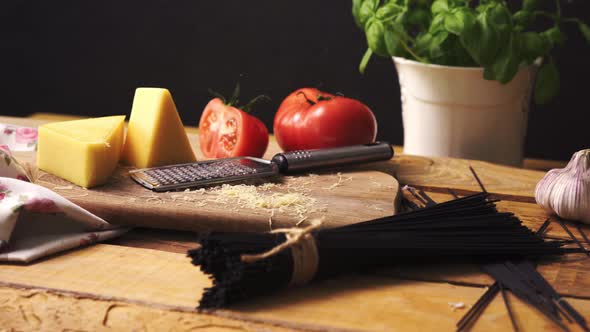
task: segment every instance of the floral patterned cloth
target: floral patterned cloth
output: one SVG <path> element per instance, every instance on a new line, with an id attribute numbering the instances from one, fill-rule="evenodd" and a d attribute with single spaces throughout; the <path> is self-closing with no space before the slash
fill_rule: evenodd
<path id="1" fill-rule="evenodd" d="M 115 227 L 104 220 L 71 202 L 65 198 L 46 188 L 29 182 L 29 176 L 25 168 L 14 159 L 6 146 L 0 146 L 0 261 L 10 261 L 29 262 L 47 255 L 101 241 L 121 235 L 129 229 Z"/>
<path id="2" fill-rule="evenodd" d="M 36 128 L 18 126 L 14 125 L 6 124 L 0 124 L 0 146 L 9 147 L 13 151 L 35 151 L 37 146 L 37 142 L 38 132 Z"/>

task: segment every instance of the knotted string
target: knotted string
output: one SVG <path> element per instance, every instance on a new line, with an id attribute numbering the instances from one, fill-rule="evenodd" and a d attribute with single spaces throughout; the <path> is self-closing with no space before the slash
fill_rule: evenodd
<path id="1" fill-rule="evenodd" d="M 287 249 L 291 249 L 293 260 L 293 270 L 291 280 L 289 286 L 296 286 L 305 284 L 312 280 L 316 273 L 319 265 L 319 258 L 317 246 L 314 237 L 311 233 L 322 226 L 323 219 L 311 221 L 311 225 L 305 228 L 287 228 L 277 229 L 270 232 L 276 234 L 280 233 L 285 234 L 286 241 L 265 252 L 258 254 L 244 254 L 240 256 L 242 262 L 247 263 L 253 263 L 273 256 Z"/>

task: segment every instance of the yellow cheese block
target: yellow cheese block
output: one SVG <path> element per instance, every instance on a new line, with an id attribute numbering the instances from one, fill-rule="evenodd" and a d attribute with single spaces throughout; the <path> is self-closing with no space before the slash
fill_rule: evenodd
<path id="1" fill-rule="evenodd" d="M 128 164 L 141 168 L 192 162 L 197 161 L 191 147 L 185 130 L 177 111 L 171 95 L 167 89 L 157 88 L 138 88 L 135 92 L 131 114 L 129 122 L 123 156 L 123 160 Z"/>
<path id="2" fill-rule="evenodd" d="M 105 183 L 116 168 L 121 156 L 124 140 L 124 115 L 97 118 L 51 123 L 40 126 L 38 140 L 37 165 L 40 169 L 87 188 Z"/>

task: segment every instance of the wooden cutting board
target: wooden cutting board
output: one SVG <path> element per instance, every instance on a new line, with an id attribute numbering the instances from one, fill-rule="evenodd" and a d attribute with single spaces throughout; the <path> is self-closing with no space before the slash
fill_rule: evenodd
<path id="1" fill-rule="evenodd" d="M 388 167 L 383 167 L 387 162 L 330 170 L 297 176 L 286 176 L 271 185 L 265 185 L 260 181 L 256 187 L 255 195 L 261 199 L 269 200 L 271 195 L 278 198 L 287 193 L 300 193 L 306 206 L 285 206 L 281 208 L 248 207 L 240 198 L 221 195 L 217 187 L 203 191 L 156 193 L 143 188 L 131 180 L 128 175 L 129 167 L 120 166 L 107 184 L 91 189 L 85 189 L 50 174 L 40 172 L 38 184 L 51 189 L 111 223 L 147 227 L 199 231 L 215 230 L 220 231 L 266 231 L 271 228 L 288 227 L 316 218 L 324 217 L 324 225 L 330 227 L 377 218 L 395 213 L 398 205 L 399 184 Z M 35 153 L 14 153 L 21 162 L 35 163 Z M 272 138 L 265 158 L 270 158 L 281 149 Z M 203 160 L 195 134 L 189 134 L 189 138 L 199 160 Z M 22 121 L 10 118 L 12 124 L 33 125 L 38 124 L 30 120 Z"/>

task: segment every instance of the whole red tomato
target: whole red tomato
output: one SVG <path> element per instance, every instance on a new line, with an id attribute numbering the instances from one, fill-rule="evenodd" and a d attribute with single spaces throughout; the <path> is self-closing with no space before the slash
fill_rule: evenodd
<path id="1" fill-rule="evenodd" d="M 206 106 L 200 119 L 199 126 L 199 136 L 200 148 L 206 158 L 220 158 L 244 156 L 261 157 L 266 151 L 268 144 L 268 131 L 264 124 L 257 118 L 235 107 L 226 104 L 219 98 L 213 98 Z"/>
<path id="2" fill-rule="evenodd" d="M 304 149 L 316 149 L 368 143 L 374 142 L 377 134 L 377 123 L 374 115 L 370 109 L 358 100 L 326 93 L 314 88 L 303 88 L 295 91 L 285 98 L 275 116 L 274 121 L 274 134 L 280 147 L 285 151 Z"/>

